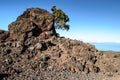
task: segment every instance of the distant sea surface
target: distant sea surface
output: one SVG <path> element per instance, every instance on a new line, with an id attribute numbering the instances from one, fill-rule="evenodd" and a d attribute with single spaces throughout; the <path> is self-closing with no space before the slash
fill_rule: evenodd
<path id="1" fill-rule="evenodd" d="M 92 43 L 90 44 L 95 45 L 95 47 L 99 50 L 109 51 L 113 51 L 120 52 L 120 43 Z"/>

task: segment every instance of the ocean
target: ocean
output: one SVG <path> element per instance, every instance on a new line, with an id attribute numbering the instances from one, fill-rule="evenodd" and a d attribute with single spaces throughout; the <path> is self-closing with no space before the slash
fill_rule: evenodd
<path id="1" fill-rule="evenodd" d="M 120 43 L 92 43 L 90 44 L 95 45 L 95 47 L 99 50 L 109 51 L 113 51 L 120 52 Z"/>

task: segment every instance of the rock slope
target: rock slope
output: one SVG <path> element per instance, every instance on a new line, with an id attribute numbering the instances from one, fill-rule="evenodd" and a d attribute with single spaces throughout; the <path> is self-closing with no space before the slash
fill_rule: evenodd
<path id="1" fill-rule="evenodd" d="M 74 80 L 86 80 L 87 77 L 83 79 L 81 79 L 77 76 L 83 75 L 80 73 L 85 73 L 85 77 L 86 76 L 92 73 L 98 74 L 102 72 L 103 73 L 119 73 L 120 71 L 119 66 L 120 68 L 120 64 L 117 64 L 116 61 L 119 62 L 118 58 L 106 56 L 103 52 L 99 51 L 92 45 L 91 44 L 82 42 L 83 41 L 71 40 L 71 39 L 58 36 L 55 30 L 54 25 L 54 19 L 52 15 L 47 11 L 43 9 L 35 8 L 29 8 L 20 16 L 17 18 L 15 22 L 11 23 L 8 27 L 9 27 L 9 31 L 8 32 L 0 30 L 0 79 L 7 80 L 21 80 L 19 79 L 26 80 L 67 80 L 65 79 Z M 75 76 L 70 76 L 70 75 L 74 75 Z M 96 80 L 100 80 L 98 79 L 93 79 Z M 94 80 L 91 78 L 90 76 L 91 80 Z M 102 80 L 102 78 L 99 79 Z"/>

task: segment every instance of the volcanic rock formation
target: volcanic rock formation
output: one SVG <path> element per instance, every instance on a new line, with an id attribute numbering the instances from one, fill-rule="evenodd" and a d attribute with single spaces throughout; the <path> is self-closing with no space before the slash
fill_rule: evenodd
<path id="1" fill-rule="evenodd" d="M 45 39 L 50 37 L 51 36 L 55 35 L 56 33 L 54 28 L 54 24 L 53 19 L 54 19 L 52 15 L 48 12 L 45 10 L 37 8 L 29 8 L 31 9 L 27 9 L 22 15 L 17 18 L 17 20 L 9 25 L 10 38 L 13 40 L 24 40 L 31 37 L 35 37 L 39 36 L 41 39 Z"/>

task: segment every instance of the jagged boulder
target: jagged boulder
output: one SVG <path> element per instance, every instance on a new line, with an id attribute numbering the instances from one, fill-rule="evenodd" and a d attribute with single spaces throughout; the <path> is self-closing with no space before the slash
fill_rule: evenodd
<path id="1" fill-rule="evenodd" d="M 17 20 L 9 25 L 10 38 L 13 40 L 24 40 L 28 38 L 29 37 L 41 37 L 39 38 L 44 39 L 48 38 L 53 35 L 56 35 L 56 32 L 55 31 L 53 19 L 54 19 L 52 15 L 47 11 L 39 8 L 30 8 L 26 10 L 22 15 L 17 18 Z"/>
<path id="2" fill-rule="evenodd" d="M 1 30 L 0 31 L 0 41 L 5 40 L 9 37 L 7 36 L 9 36 L 7 31 Z"/>

